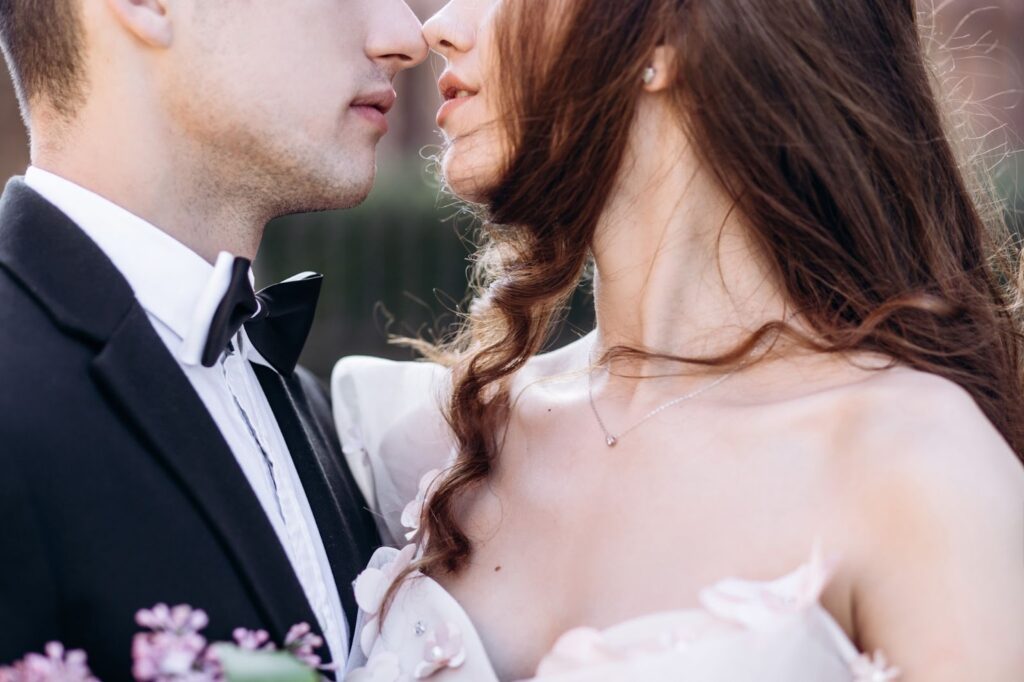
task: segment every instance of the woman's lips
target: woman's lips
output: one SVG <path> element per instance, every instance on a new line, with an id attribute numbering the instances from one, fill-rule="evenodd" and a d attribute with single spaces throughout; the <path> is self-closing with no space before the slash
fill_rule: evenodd
<path id="1" fill-rule="evenodd" d="M 438 89 L 445 101 L 438 111 L 437 120 L 439 127 L 444 128 L 445 123 L 453 112 L 479 93 L 471 87 L 451 70 L 445 70 L 438 82 Z"/>
<path id="2" fill-rule="evenodd" d="M 437 114 L 436 120 L 439 127 L 444 128 L 448 119 L 454 111 L 472 99 L 474 95 L 465 95 L 449 99 L 441 106 Z"/>

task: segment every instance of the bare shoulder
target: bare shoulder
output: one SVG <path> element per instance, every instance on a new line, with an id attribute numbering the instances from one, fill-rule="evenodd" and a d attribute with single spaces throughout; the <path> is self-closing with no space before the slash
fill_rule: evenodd
<path id="1" fill-rule="evenodd" d="M 1024 483 L 1024 467 L 1009 445 L 970 394 L 956 383 L 933 374 L 902 368 L 879 371 L 866 379 L 835 391 L 828 408 L 832 449 L 844 462 L 870 476 L 875 469 L 889 474 L 903 472 L 921 480 L 962 476 L 972 470 L 976 476 L 989 476 L 992 484 L 1009 482 Z"/>
<path id="2" fill-rule="evenodd" d="M 590 355 L 594 342 L 594 334 L 589 334 L 554 350 L 533 356 L 519 374 L 516 381 L 524 385 L 575 375 L 589 366 L 590 362 Z"/>
<path id="3" fill-rule="evenodd" d="M 968 392 L 944 378 L 904 369 L 894 369 L 836 392 L 834 407 L 836 422 L 829 433 L 836 464 L 831 490 L 844 518 L 849 566 L 854 578 L 858 637 L 866 646 L 888 649 L 902 665 L 909 679 L 965 679 L 965 670 L 980 672 L 976 679 L 1015 680 L 1024 668 L 1018 637 L 1024 626 L 1024 466 Z M 943 670 L 929 651 L 949 651 Z"/>
<path id="4" fill-rule="evenodd" d="M 837 485 L 845 489 L 843 496 L 864 520 L 873 516 L 862 512 L 867 509 L 879 510 L 872 533 L 900 532 L 893 519 L 925 516 L 933 520 L 941 514 L 963 514 L 972 506 L 978 514 L 1003 516 L 1008 522 L 1024 521 L 1024 465 L 969 393 L 955 383 L 932 374 L 896 367 L 836 391 L 829 404 L 826 435 L 834 457 Z"/>

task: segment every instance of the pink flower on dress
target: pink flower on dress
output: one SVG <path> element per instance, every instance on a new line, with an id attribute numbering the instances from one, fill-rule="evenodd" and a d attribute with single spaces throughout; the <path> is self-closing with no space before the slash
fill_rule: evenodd
<path id="1" fill-rule="evenodd" d="M 411 530 L 406 535 L 406 539 L 411 542 L 419 533 L 423 508 L 430 494 L 430 488 L 442 473 L 437 468 L 426 473 L 420 480 L 417 496 L 404 508 L 401 518 L 402 526 Z"/>
<path id="2" fill-rule="evenodd" d="M 366 665 L 350 672 L 345 678 L 345 682 L 398 682 L 401 675 L 401 669 L 398 656 L 389 652 L 380 652 L 369 660 Z"/>
<path id="3" fill-rule="evenodd" d="M 360 634 L 360 645 L 365 655 L 369 656 L 378 634 L 379 614 L 388 591 L 397 579 L 412 563 L 416 554 L 417 546 L 409 544 L 392 561 L 379 568 L 367 568 L 357 578 L 354 585 L 355 596 L 358 607 L 369 616 Z"/>
<path id="4" fill-rule="evenodd" d="M 675 618 L 671 623 L 651 615 L 622 623 L 608 631 L 603 631 L 590 627 L 581 627 L 571 630 L 560 637 L 552 649 L 541 662 L 535 680 L 576 673 L 647 656 L 654 656 L 685 649 L 704 638 L 708 638 L 736 631 L 736 626 L 723 623 L 706 614 L 700 613 L 698 617 L 680 622 Z"/>
<path id="5" fill-rule="evenodd" d="M 594 628 L 582 627 L 571 630 L 560 637 L 551 652 L 543 659 L 537 672 L 538 678 L 575 672 L 596 665 L 611 663 L 621 660 L 619 653 L 610 645 L 602 632 Z"/>
<path id="6" fill-rule="evenodd" d="M 433 631 L 428 634 L 425 643 L 423 659 L 417 666 L 414 675 L 414 679 L 425 679 L 444 669 L 452 669 L 460 667 L 466 661 L 466 656 L 461 632 L 457 626 L 451 623 L 443 623 Z"/>
<path id="7" fill-rule="evenodd" d="M 884 653 L 877 650 L 873 656 L 862 654 L 852 663 L 851 670 L 855 676 L 853 682 L 892 682 L 899 679 L 901 672 L 898 668 L 890 667 Z"/>
<path id="8" fill-rule="evenodd" d="M 0 682 L 98 682 L 92 675 L 88 667 L 86 653 L 76 650 L 66 651 L 62 645 L 54 641 L 45 646 L 45 654 L 30 654 L 12 667 L 0 668 Z"/>
<path id="9" fill-rule="evenodd" d="M 820 546 L 816 544 L 810 561 L 793 573 L 768 583 L 735 579 L 724 580 L 701 592 L 700 600 L 706 611 L 718 618 L 755 630 L 770 628 L 783 619 L 803 612 L 817 604 L 834 571 L 835 562 L 824 558 Z"/>

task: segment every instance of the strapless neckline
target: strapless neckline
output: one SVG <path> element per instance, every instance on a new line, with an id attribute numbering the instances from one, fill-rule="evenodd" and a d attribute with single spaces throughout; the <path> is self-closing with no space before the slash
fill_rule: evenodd
<path id="1" fill-rule="evenodd" d="M 899 676 L 880 654 L 863 655 L 819 601 L 831 569 L 819 552 L 810 552 L 810 561 L 783 577 L 765 581 L 728 578 L 699 591 L 699 608 L 642 615 L 606 629 L 578 628 L 562 635 L 538 667 L 535 682 L 890 682 Z M 335 416 L 347 461 L 378 522 L 382 535 L 395 546 L 418 535 L 417 523 L 430 483 L 448 466 L 454 453 L 450 430 L 440 409 L 441 396 L 450 390 L 448 369 L 428 363 L 398 363 L 366 358 L 347 358 L 339 363 L 332 378 Z M 401 550 L 380 549 L 355 585 L 359 610 L 353 649 L 343 678 L 348 682 L 403 682 L 424 678 L 436 682 L 499 682 L 476 626 L 460 603 L 436 581 L 415 575 L 401 584 L 384 618 L 381 605 L 389 586 L 416 555 L 414 545 Z"/>
<path id="2" fill-rule="evenodd" d="M 820 678 L 871 682 L 897 679 L 883 658 L 860 656 L 854 644 L 832 615 L 820 603 L 821 594 L 831 575 L 831 565 L 816 548 L 808 562 L 778 579 L 763 581 L 728 578 L 700 591 L 701 607 L 657 612 L 637 616 L 607 628 L 577 627 L 562 635 L 541 662 L 534 677 L 518 682 L 549 682 L 636 679 L 639 660 L 655 666 L 671 659 L 716 657 L 721 650 L 762 650 L 766 642 L 788 642 L 799 632 L 801 637 L 809 633 L 819 646 L 814 653 L 836 669 L 847 669 L 849 676 Z M 361 612 L 347 682 L 396 682 L 407 679 L 465 680 L 475 682 L 500 682 L 475 623 L 460 602 L 438 582 L 416 571 L 405 579 L 381 624 L 382 598 L 397 576 L 412 562 L 416 549 L 411 545 L 402 550 L 380 548 L 354 585 Z"/>

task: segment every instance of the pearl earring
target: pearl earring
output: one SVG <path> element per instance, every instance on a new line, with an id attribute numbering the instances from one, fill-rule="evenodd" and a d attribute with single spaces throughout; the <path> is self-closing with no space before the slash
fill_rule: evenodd
<path id="1" fill-rule="evenodd" d="M 654 66 L 649 66 L 644 70 L 642 78 L 644 85 L 651 85 L 654 81 L 657 75 L 657 71 Z"/>

